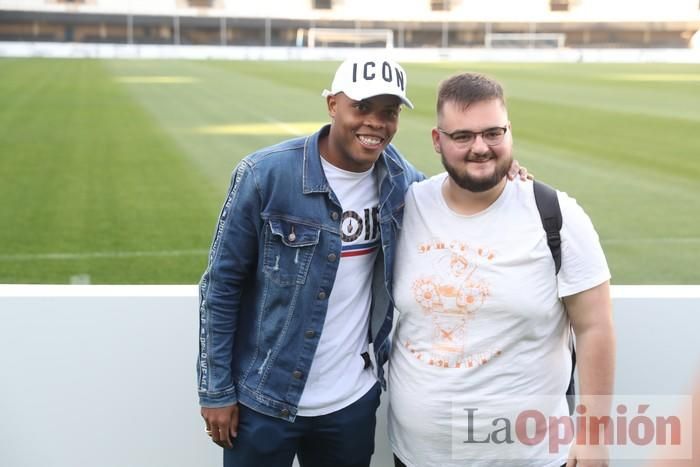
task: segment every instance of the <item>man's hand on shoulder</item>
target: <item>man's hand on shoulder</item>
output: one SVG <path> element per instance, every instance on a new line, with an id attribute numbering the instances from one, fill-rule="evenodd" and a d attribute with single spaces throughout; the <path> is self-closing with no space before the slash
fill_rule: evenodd
<path id="1" fill-rule="evenodd" d="M 237 404 L 236 405 L 215 408 L 201 407 L 201 414 L 205 421 L 207 433 L 215 443 L 224 448 L 231 448 L 233 445 L 233 439 L 237 437 L 239 413 L 239 408 Z"/>
<path id="2" fill-rule="evenodd" d="M 529 179 L 531 180 L 535 179 L 533 175 L 528 173 L 527 167 L 520 166 L 517 160 L 513 159 L 509 170 L 507 176 L 509 180 L 513 180 L 519 176 L 520 180 L 524 181 Z"/>

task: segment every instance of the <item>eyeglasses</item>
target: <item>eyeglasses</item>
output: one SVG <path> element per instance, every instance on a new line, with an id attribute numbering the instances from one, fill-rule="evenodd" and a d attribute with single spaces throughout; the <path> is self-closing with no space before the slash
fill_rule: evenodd
<path id="1" fill-rule="evenodd" d="M 477 136 L 481 135 L 485 144 L 489 146 L 493 146 L 501 144 L 507 131 L 507 126 L 502 127 L 497 127 L 489 128 L 480 132 L 473 132 L 465 130 L 457 130 L 453 132 L 448 132 L 438 127 L 439 132 L 445 135 L 457 145 L 457 146 L 465 148 L 471 146 L 475 141 Z"/>

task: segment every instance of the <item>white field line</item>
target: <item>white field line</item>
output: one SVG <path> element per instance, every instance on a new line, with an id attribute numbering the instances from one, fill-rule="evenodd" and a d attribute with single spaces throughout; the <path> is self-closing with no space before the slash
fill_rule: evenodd
<path id="1" fill-rule="evenodd" d="M 0 261 L 21 261 L 44 260 L 75 260 L 95 258 L 127 258 L 150 257 L 161 257 L 192 256 L 207 255 L 208 250 L 202 249 L 194 249 L 190 250 L 174 250 L 152 251 L 94 252 L 72 253 L 54 253 L 20 254 L 0 255 Z"/>
<path id="2" fill-rule="evenodd" d="M 106 252 L 62 253 L 33 253 L 20 254 L 0 255 L 0 261 L 21 261 L 44 260 L 75 260 L 95 258 L 106 258 L 161 257 L 192 256 L 207 255 L 210 250 L 202 249 L 193 249 L 189 250 L 138 251 Z M 700 243 L 700 237 L 664 237 L 658 238 L 650 237 L 648 238 L 619 238 L 601 239 L 602 244 L 695 244 Z"/>

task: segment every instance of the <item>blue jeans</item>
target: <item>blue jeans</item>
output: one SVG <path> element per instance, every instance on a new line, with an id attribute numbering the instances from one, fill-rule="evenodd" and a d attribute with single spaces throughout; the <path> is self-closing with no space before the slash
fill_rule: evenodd
<path id="1" fill-rule="evenodd" d="M 293 423 L 259 413 L 239 404 L 239 420 L 238 437 L 233 440 L 233 448 L 224 450 L 224 467 L 290 467 L 296 454 L 301 467 L 369 467 L 371 457 L 374 451 L 374 439 L 376 419 L 376 410 L 379 405 L 381 389 L 378 382 L 362 398 L 345 408 L 326 415 L 311 417 L 297 417 Z"/>

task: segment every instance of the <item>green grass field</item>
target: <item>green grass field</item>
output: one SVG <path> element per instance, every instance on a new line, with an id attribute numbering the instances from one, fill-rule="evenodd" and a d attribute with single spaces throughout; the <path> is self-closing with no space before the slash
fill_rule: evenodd
<path id="1" fill-rule="evenodd" d="M 88 277 L 92 283 L 196 283 L 204 267 L 215 221 L 235 163 L 251 151 L 297 134 L 306 134 L 328 120 L 320 91 L 329 85 L 337 62 L 106 61 L 5 59 L 0 61 L 0 283 L 66 283 Z M 437 82 L 460 69 L 482 71 L 502 80 L 507 91 L 517 159 L 539 178 L 576 197 L 594 221 L 608 257 L 615 284 L 700 284 L 700 65 L 493 64 L 407 64 L 410 97 L 418 108 L 402 112 L 400 130 L 394 142 L 427 175 L 442 171 L 430 142 Z"/>

